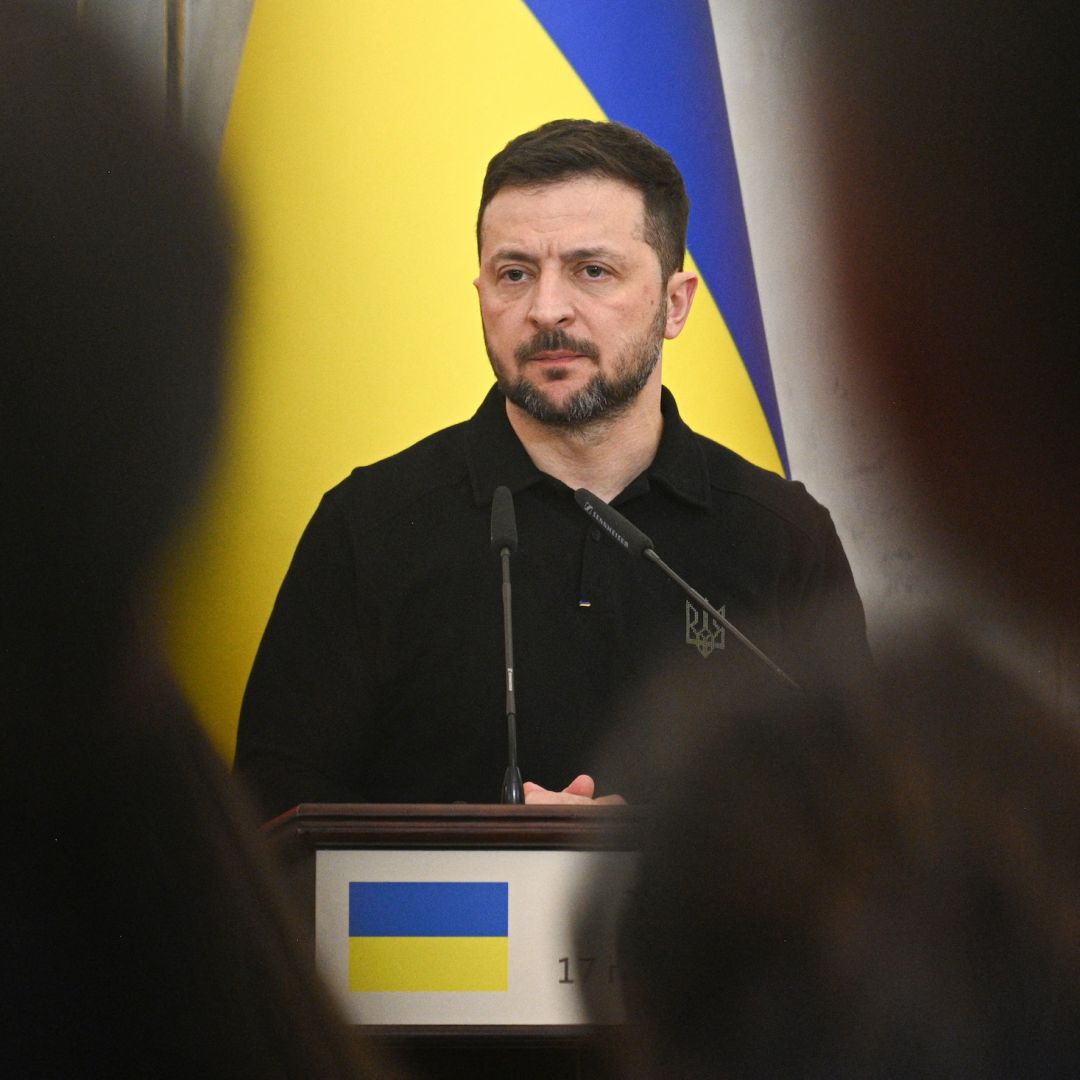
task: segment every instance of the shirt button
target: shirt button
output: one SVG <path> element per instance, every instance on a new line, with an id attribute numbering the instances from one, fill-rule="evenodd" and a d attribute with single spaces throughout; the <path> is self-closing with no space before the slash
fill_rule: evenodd
<path id="1" fill-rule="evenodd" d="M 598 527 L 592 526 L 589 531 L 590 538 L 594 541 L 599 541 L 602 536 L 601 532 Z"/>

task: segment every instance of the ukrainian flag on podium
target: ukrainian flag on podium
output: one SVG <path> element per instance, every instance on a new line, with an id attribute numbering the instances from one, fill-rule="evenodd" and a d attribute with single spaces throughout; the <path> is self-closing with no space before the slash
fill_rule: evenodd
<path id="1" fill-rule="evenodd" d="M 363 992 L 414 992 L 507 991 L 509 959 L 508 913 L 509 888 L 507 882 L 349 882 L 349 990 Z"/>

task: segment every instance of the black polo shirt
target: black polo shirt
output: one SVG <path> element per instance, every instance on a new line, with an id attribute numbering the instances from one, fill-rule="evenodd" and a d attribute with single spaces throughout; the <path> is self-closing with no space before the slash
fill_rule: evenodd
<path id="1" fill-rule="evenodd" d="M 434 434 L 400 454 L 357 470 L 325 496 L 303 535 L 271 614 L 245 693 L 235 762 L 269 816 L 304 801 L 496 802 L 507 757 L 499 559 L 490 549 L 490 509 L 494 488 L 505 484 L 513 492 L 520 545 L 512 561 L 515 662 L 520 764 L 524 778 L 558 790 L 580 772 L 595 773 L 605 740 L 657 675 L 715 687 L 758 660 L 689 604 L 680 589 L 644 558 L 633 559 L 597 529 L 576 505 L 569 487 L 536 469 L 508 423 L 503 396 L 494 387 L 472 419 Z M 830 681 L 842 663 L 869 661 L 862 608 L 830 516 L 801 486 L 759 468 L 688 429 L 665 389 L 661 442 L 654 462 L 613 503 L 651 537 L 660 556 L 797 680 Z M 599 776 L 598 788 L 612 790 L 618 778 Z"/>

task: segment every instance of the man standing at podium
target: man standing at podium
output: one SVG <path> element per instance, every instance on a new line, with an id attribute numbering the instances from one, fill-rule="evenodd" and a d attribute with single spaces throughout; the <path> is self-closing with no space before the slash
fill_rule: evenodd
<path id="1" fill-rule="evenodd" d="M 671 156 L 635 131 L 610 122 L 554 121 L 514 140 L 488 164 L 478 218 L 479 275 L 476 279 L 485 343 L 497 382 L 473 417 L 381 462 L 358 469 L 325 496 L 299 544 L 262 640 L 243 702 L 236 764 L 269 815 L 309 801 L 495 802 L 507 758 L 500 577 L 488 538 L 493 491 L 504 485 L 513 493 L 520 544 L 513 560 L 515 664 L 519 749 L 527 800 L 588 801 L 600 794 L 589 773 L 628 704 L 657 673 L 714 686 L 772 673 L 644 559 L 632 560 L 579 511 L 572 493 L 582 487 L 607 500 L 653 538 L 657 551 L 765 653 L 804 686 L 835 687 L 847 669 L 869 666 L 862 607 L 830 516 L 804 490 L 687 429 L 661 379 L 662 343 L 679 335 L 691 311 L 698 278 L 683 268 L 689 202 Z M 618 777 L 598 777 L 605 791 L 618 790 Z"/>

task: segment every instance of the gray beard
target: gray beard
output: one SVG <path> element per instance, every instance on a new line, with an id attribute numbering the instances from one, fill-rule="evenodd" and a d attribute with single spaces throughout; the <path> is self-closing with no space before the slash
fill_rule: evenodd
<path id="1" fill-rule="evenodd" d="M 536 420 L 547 425 L 569 429 L 580 428 L 600 420 L 612 420 L 625 413 L 647 383 L 661 357 L 664 327 L 666 322 L 666 305 L 662 305 L 646 335 L 621 354 L 616 374 L 609 378 L 598 372 L 589 382 L 559 406 L 555 406 L 538 387 L 521 375 L 514 379 L 504 378 L 500 373 L 503 366 L 498 362 L 485 338 L 488 355 L 501 390 L 506 398 Z M 515 359 L 520 366 L 532 353 L 567 348 L 595 359 L 599 352 L 591 342 L 577 342 L 561 330 L 539 332 L 530 342 L 516 350 Z"/>
<path id="2" fill-rule="evenodd" d="M 598 373 L 583 387 L 572 395 L 560 406 L 555 405 L 531 382 L 521 377 L 509 384 L 500 384 L 505 396 L 535 419 L 549 425 L 566 428 L 581 427 L 602 419 L 611 420 L 623 414 L 634 401 L 647 382 L 659 358 L 658 353 L 654 352 L 649 362 L 616 379 L 609 379 Z"/>

